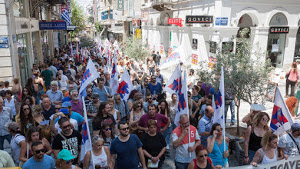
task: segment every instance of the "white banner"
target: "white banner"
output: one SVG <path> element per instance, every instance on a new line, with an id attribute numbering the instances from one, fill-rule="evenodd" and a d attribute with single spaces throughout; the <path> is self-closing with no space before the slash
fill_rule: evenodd
<path id="1" fill-rule="evenodd" d="M 230 167 L 226 169 L 241 169 L 239 168 L 248 169 L 280 169 L 300 169 L 300 156 L 296 156 L 298 157 L 292 157 L 287 159 L 289 160 L 281 160 L 274 163 L 259 165 L 257 166 L 259 167 L 254 167 L 251 165 L 244 166 Z"/>

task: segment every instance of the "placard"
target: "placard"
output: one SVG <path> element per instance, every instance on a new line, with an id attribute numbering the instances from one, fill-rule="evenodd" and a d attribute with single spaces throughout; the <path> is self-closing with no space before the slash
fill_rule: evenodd
<path id="1" fill-rule="evenodd" d="M 215 25 L 220 26 L 227 26 L 228 24 L 228 17 L 217 17 L 215 23 Z"/>
<path id="2" fill-rule="evenodd" d="M 276 91 L 276 87 L 278 84 L 277 83 L 273 83 L 269 81 L 267 87 L 266 95 L 266 99 L 271 102 L 275 101 L 274 100 L 275 93 Z"/>
<path id="3" fill-rule="evenodd" d="M 118 0 L 118 10 L 119 10 L 123 11 L 124 7 L 124 1 L 122 0 Z"/>
<path id="4" fill-rule="evenodd" d="M 193 65 L 197 66 L 198 64 L 198 55 L 196 54 L 192 54 L 192 65 Z"/>
<path id="5" fill-rule="evenodd" d="M 198 46 L 198 39 L 192 39 L 192 49 L 197 50 Z"/>
<path id="6" fill-rule="evenodd" d="M 147 12 L 142 12 L 141 15 L 141 21 L 144 22 L 148 22 L 149 18 L 149 13 Z"/>

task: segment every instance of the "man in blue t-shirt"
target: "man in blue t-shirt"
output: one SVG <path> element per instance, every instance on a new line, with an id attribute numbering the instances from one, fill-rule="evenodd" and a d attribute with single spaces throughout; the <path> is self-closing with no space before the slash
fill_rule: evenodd
<path id="1" fill-rule="evenodd" d="M 159 93 L 160 95 L 162 92 L 162 85 L 156 81 L 156 77 L 157 76 L 153 75 L 151 77 L 151 83 L 148 84 L 148 88 L 151 94 L 153 95 L 155 101 L 157 98 Z"/>
<path id="2" fill-rule="evenodd" d="M 33 142 L 31 146 L 32 154 L 33 152 L 33 157 L 32 157 L 26 161 L 27 162 L 23 165 L 22 169 L 53 169 L 55 168 L 55 164 L 54 160 L 51 156 L 45 155 L 45 151 L 43 143 L 38 141 L 39 142 Z"/>
<path id="3" fill-rule="evenodd" d="M 129 134 L 129 127 L 127 123 L 123 121 L 120 121 L 118 125 L 118 130 L 119 128 L 120 135 L 117 137 L 112 141 L 110 149 L 112 162 L 113 164 L 113 168 L 120 169 L 139 169 L 139 162 L 141 162 L 142 166 L 143 169 L 144 169 L 148 168 L 146 167 L 144 155 L 142 149 L 142 144 L 138 137 L 134 134 Z M 116 167 L 114 167 L 115 165 L 116 163 Z"/>

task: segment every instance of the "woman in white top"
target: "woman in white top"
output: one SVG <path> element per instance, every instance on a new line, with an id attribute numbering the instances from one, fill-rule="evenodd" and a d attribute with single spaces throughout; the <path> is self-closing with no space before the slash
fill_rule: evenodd
<path id="1" fill-rule="evenodd" d="M 89 151 L 85 154 L 83 164 L 83 169 L 88 169 L 101 168 L 105 169 L 107 168 L 112 169 L 112 164 L 110 158 L 110 153 L 109 149 L 105 146 L 103 146 L 103 139 L 99 136 L 95 136 L 92 141 L 92 151 Z M 91 158 L 92 157 L 94 158 Z"/>
<path id="2" fill-rule="evenodd" d="M 268 131 L 263 137 L 261 142 L 262 148 L 261 148 L 257 150 L 253 159 L 251 163 L 254 167 L 257 167 L 258 164 L 266 164 L 275 162 L 284 158 L 286 159 L 289 157 L 286 155 L 283 156 L 285 157 L 280 157 L 278 156 L 279 154 L 277 150 L 278 144 L 278 136 L 273 133 L 274 132 Z"/>

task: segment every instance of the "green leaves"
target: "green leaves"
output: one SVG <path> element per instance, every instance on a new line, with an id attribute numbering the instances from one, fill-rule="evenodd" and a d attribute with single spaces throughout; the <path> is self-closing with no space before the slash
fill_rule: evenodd
<path id="1" fill-rule="evenodd" d="M 72 37 L 74 37 L 81 31 L 85 29 L 85 18 L 83 12 L 82 7 L 79 6 L 76 1 L 72 0 L 71 1 L 72 15 L 71 19 L 72 23 L 72 25 L 75 25 L 76 27 L 76 28 L 71 34 Z"/>
<path id="2" fill-rule="evenodd" d="M 129 38 L 124 44 L 122 48 L 123 53 L 131 58 L 133 58 L 137 61 L 144 61 L 146 56 L 147 57 L 151 55 L 150 54 L 144 47 L 143 48 L 142 41 L 138 39 Z"/>

